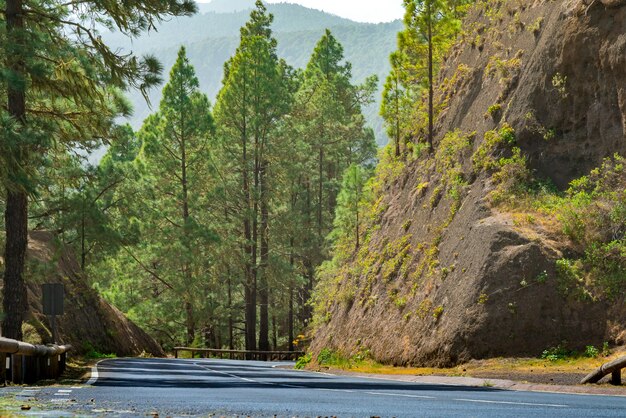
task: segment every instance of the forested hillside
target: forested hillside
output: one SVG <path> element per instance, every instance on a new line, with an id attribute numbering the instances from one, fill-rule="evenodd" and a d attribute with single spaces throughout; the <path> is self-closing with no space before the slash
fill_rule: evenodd
<path id="1" fill-rule="evenodd" d="M 158 31 L 131 41 L 121 33 L 104 33 L 104 40 L 110 45 L 140 54 L 154 54 L 169 69 L 175 61 L 179 46 L 184 45 L 187 49 L 190 62 L 195 66 L 200 83 L 200 88 L 213 102 L 220 87 L 223 65 L 234 52 L 239 42 L 239 29 L 247 20 L 254 1 L 247 0 L 237 3 L 217 3 L 201 4 L 200 13 L 191 17 L 173 19 L 158 26 Z M 267 10 L 275 16 L 273 28 L 278 44 L 278 55 L 296 68 L 306 67 L 311 51 L 326 29 L 330 29 L 344 47 L 346 60 L 352 63 L 354 81 L 361 84 L 369 75 L 378 75 L 382 83 L 390 69 L 388 57 L 395 47 L 397 33 L 402 27 L 401 22 L 378 24 L 359 23 L 293 4 L 270 4 Z M 369 124 L 375 131 L 378 144 L 384 145 L 387 141 L 379 114 L 380 94 L 376 93 L 374 104 L 363 109 Z M 129 94 L 134 110 L 133 116 L 129 119 L 132 126 L 138 128 L 151 111 L 141 94 L 132 90 Z M 149 94 L 151 101 L 156 107 L 161 97 L 161 88 L 155 88 Z"/>
<path id="2" fill-rule="evenodd" d="M 366 192 L 354 204 L 356 229 L 336 229 L 332 259 L 318 270 L 318 284 L 313 298 L 315 307 L 313 354 L 324 353 L 324 358 L 367 357 L 390 364 L 453 365 L 473 359 L 502 356 L 538 356 L 545 350 L 582 350 L 586 345 L 623 344 L 626 336 L 624 302 L 626 286 L 626 100 L 625 56 L 626 1 L 487 1 L 478 2 L 408 2 L 405 24 L 386 85 L 383 111 L 393 143 L 383 151 L 373 180 L 361 185 Z"/>
<path id="3" fill-rule="evenodd" d="M 158 103 L 138 131 L 112 123 L 115 115 L 101 115 L 108 123 L 102 137 L 111 143 L 97 167 L 85 165 L 84 153 L 63 146 L 50 148 L 35 180 L 37 197 L 30 206 L 31 228 L 55 232 L 62 247 L 75 251 L 88 283 L 152 335 L 165 348 L 183 345 L 256 349 L 295 349 L 297 336 L 305 332 L 311 316 L 309 301 L 316 269 L 328 254 L 327 234 L 331 231 L 337 205 L 342 205 L 341 187 L 345 172 L 374 164 L 377 147 L 372 129 L 367 126 L 362 109 L 373 102 L 378 82 L 376 75 L 367 76 L 362 84 L 355 84 L 351 64 L 345 60 L 343 47 L 330 30 L 323 31 L 307 53 L 305 67 L 299 71 L 279 56 L 272 15 L 259 0 L 242 27 L 234 51 L 222 69 L 221 83 L 214 105 L 202 90 L 200 79 L 185 47 L 179 47 Z"/>
<path id="4" fill-rule="evenodd" d="M 0 76 L 0 211 L 4 213 L 2 335 L 19 340 L 36 333 L 45 341 L 51 324 L 38 312 L 39 284 L 46 279 L 65 283 L 68 301 L 92 305 L 81 323 L 74 307 L 62 324 L 70 337 L 124 353 L 147 351 L 160 354 L 151 337 L 167 350 L 180 345 L 215 348 L 310 350 L 299 364 L 321 359 L 365 359 L 397 365 L 446 365 L 495 356 L 530 356 L 626 342 L 626 0 L 406 0 L 404 22 L 367 26 L 292 5 L 217 1 L 198 15 L 196 2 L 186 0 L 125 2 L 9 0 L 0 19 L 0 48 L 3 52 Z M 134 126 L 119 123 L 132 115 L 125 93 L 152 97 L 152 108 L 138 108 Z M 382 115 L 389 144 L 379 150 L 371 123 L 373 113 Z M 99 298 L 99 294 L 146 331 L 150 338 Z M 95 149 L 106 152 L 94 167 L 87 162 Z M 130 336 L 136 343 L 125 347 L 112 332 Z"/>

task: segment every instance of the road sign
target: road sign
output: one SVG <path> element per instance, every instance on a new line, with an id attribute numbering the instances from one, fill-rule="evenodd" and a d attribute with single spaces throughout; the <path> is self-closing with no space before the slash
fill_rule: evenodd
<path id="1" fill-rule="evenodd" d="M 64 285 L 59 283 L 52 284 L 42 284 L 42 291 L 43 299 L 42 297 L 43 313 L 46 315 L 63 315 L 64 311 Z"/>
<path id="2" fill-rule="evenodd" d="M 64 311 L 64 285 L 59 283 L 54 283 L 50 284 L 42 284 L 42 297 L 43 313 L 46 315 L 51 316 L 52 338 L 54 344 L 58 343 L 58 336 L 56 320 L 56 315 L 63 315 Z"/>

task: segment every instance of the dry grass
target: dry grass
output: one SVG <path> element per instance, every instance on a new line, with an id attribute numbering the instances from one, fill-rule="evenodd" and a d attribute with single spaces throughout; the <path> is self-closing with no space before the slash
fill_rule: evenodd
<path id="1" fill-rule="evenodd" d="M 511 380 L 525 380 L 530 375 L 536 375 L 541 381 L 541 375 L 554 377 L 560 375 L 576 376 L 589 373 L 601 365 L 622 356 L 626 356 L 626 349 L 621 349 L 606 357 L 591 358 L 579 357 L 554 361 L 532 358 L 500 358 L 485 360 L 475 360 L 457 367 L 449 368 L 398 367 L 383 365 L 370 361 L 355 363 L 346 363 L 346 365 L 332 365 L 333 368 L 357 373 L 376 374 L 426 376 L 448 376 L 481 377 L 497 376 L 501 378 L 507 378 Z M 563 383 L 571 383 L 580 380 L 576 378 L 564 379 Z M 310 366 L 314 369 L 319 366 Z"/>

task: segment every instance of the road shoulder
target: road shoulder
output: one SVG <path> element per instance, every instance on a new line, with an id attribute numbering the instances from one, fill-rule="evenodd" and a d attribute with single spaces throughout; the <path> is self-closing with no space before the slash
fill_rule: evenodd
<path id="1" fill-rule="evenodd" d="M 327 369 L 309 370 L 307 371 L 333 375 L 336 376 L 345 376 L 368 379 L 373 379 L 423 384 L 445 385 L 475 387 L 487 387 L 505 390 L 539 392 L 570 394 L 589 395 L 617 396 L 626 397 L 626 387 L 615 387 L 607 385 L 561 385 L 532 383 L 501 379 L 492 379 L 479 377 L 453 376 L 444 376 L 430 375 L 426 376 L 410 375 L 376 374 L 349 371 L 338 369 L 329 368 Z"/>

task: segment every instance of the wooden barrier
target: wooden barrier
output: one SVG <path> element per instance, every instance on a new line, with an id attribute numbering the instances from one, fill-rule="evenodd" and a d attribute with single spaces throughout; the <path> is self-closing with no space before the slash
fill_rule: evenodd
<path id="1" fill-rule="evenodd" d="M 174 352 L 175 358 L 179 358 L 179 351 L 191 352 L 191 358 L 196 358 L 196 354 L 200 354 L 202 358 L 215 358 L 237 360 L 275 361 L 293 361 L 304 355 L 304 352 L 298 351 L 257 351 L 235 350 L 212 349 L 183 347 L 175 347 Z"/>
<path id="2" fill-rule="evenodd" d="M 621 370 L 626 367 L 626 357 L 621 357 L 611 362 L 604 364 L 597 369 L 593 372 L 586 376 L 581 382 L 581 384 L 594 383 L 598 383 L 605 375 L 612 374 L 611 378 L 610 383 L 614 385 L 621 385 Z"/>
<path id="3" fill-rule="evenodd" d="M 67 352 L 72 348 L 68 345 L 61 346 L 55 345 L 34 345 L 6 338 L 0 337 L 0 384 L 9 381 L 18 384 L 31 384 L 42 379 L 55 379 L 59 377 L 65 369 Z"/>

